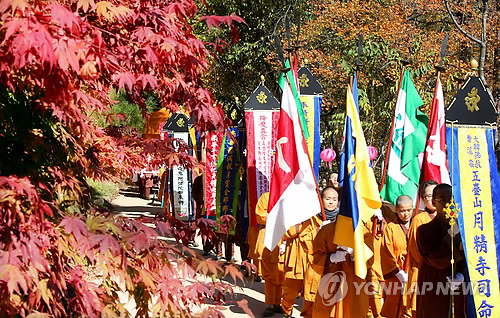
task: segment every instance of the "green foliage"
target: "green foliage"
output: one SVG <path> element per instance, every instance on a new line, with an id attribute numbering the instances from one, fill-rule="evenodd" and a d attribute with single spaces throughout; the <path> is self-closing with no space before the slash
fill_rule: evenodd
<path id="1" fill-rule="evenodd" d="M 89 178 L 85 179 L 91 190 L 92 200 L 96 205 L 103 206 L 107 205 L 106 202 L 110 203 L 118 195 L 120 188 L 120 183 L 108 181 L 102 181 L 96 180 Z"/>
<path id="2" fill-rule="evenodd" d="M 240 40 L 232 45 L 226 47 L 224 51 L 217 54 L 206 77 L 206 81 L 218 102 L 221 102 L 226 110 L 232 105 L 237 103 L 234 97 L 238 97 L 239 101 L 244 102 L 261 81 L 261 76 L 264 76 L 266 86 L 278 96 L 279 90 L 277 83 L 278 73 L 280 63 L 275 57 L 274 34 L 282 32 L 284 27 L 284 17 L 288 14 L 292 24 L 295 24 L 300 16 L 302 23 L 310 16 L 308 4 L 297 1 L 287 5 L 282 2 L 268 0 L 260 1 L 244 0 L 240 1 L 230 0 L 207 0 L 209 8 L 203 14 L 227 15 L 234 13 L 245 19 L 247 26 L 242 25 L 238 30 Z M 213 30 L 207 35 L 207 39 L 224 36 L 228 32 L 221 30 Z M 285 35 L 280 34 L 283 40 Z"/>
<path id="3" fill-rule="evenodd" d="M 124 90 L 117 91 L 113 88 L 110 92 L 110 97 L 115 103 L 110 107 L 110 111 L 106 115 L 100 114 L 94 114 L 95 123 L 101 127 L 107 127 L 111 125 L 113 126 L 125 128 L 135 131 L 139 135 L 141 135 L 145 124 L 144 116 L 144 112 L 139 105 L 131 101 L 126 91 Z M 146 97 L 145 102 L 146 107 L 145 111 L 148 115 L 159 109 L 159 103 L 155 95 L 143 93 Z"/>

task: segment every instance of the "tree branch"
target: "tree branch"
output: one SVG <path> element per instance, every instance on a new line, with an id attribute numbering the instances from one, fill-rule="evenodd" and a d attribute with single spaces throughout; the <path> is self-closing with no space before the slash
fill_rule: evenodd
<path id="1" fill-rule="evenodd" d="M 487 31 L 487 26 L 488 4 L 488 0 L 483 0 L 482 15 L 482 22 L 481 43 L 480 59 L 479 64 L 479 75 L 485 85 L 487 85 L 486 80 L 484 74 L 484 65 L 486 57 Z"/>
<path id="2" fill-rule="evenodd" d="M 445 5 L 448 13 L 456 27 L 458 28 L 461 33 L 462 33 L 468 38 L 472 41 L 480 45 L 482 45 L 482 44 L 481 40 L 478 39 L 470 34 L 460 26 L 458 22 L 452 12 L 449 6 L 449 2 L 448 0 L 444 0 Z"/>

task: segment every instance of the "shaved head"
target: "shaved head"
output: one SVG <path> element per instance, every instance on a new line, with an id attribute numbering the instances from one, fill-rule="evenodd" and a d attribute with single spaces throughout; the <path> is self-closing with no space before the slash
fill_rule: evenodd
<path id="1" fill-rule="evenodd" d="M 413 205 L 413 202 L 410 196 L 406 195 L 400 195 L 396 200 L 396 207 L 400 207 L 405 204 L 409 203 L 409 204 Z"/>
<path id="2" fill-rule="evenodd" d="M 438 196 L 444 199 L 446 202 L 447 203 L 451 201 L 452 193 L 452 188 L 450 185 L 446 184 L 440 184 L 436 186 L 433 191 L 433 198 L 437 198 Z"/>

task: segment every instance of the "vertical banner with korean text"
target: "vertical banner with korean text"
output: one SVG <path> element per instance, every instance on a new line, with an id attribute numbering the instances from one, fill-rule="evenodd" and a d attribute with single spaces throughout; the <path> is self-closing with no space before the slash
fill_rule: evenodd
<path id="1" fill-rule="evenodd" d="M 247 137 L 245 128 L 239 128 L 240 133 L 238 140 L 238 146 L 240 157 L 240 183 L 238 209 L 239 207 L 239 218 L 237 219 L 237 223 L 238 229 L 242 232 L 238 234 L 240 234 L 243 243 L 244 241 L 245 243 L 249 225 L 248 201 L 247 184 L 247 159 L 246 143 Z"/>
<path id="2" fill-rule="evenodd" d="M 500 216 L 498 212 L 500 207 L 500 183 L 494 150 L 494 131 L 490 128 L 467 126 L 458 127 L 448 127 L 446 133 L 448 156 L 454 198 L 460 210 L 458 217 L 458 222 L 467 260 L 468 271 L 473 288 L 473 294 L 475 313 L 477 317 L 500 317 L 499 265 L 498 261 L 500 237 Z"/>
<path id="3" fill-rule="evenodd" d="M 245 120 L 247 127 L 247 171 L 248 189 L 250 212 L 250 225 L 256 227 L 257 223 L 255 215 L 255 208 L 258 200 L 261 195 L 269 191 L 272 171 L 274 164 L 274 155 L 277 133 L 277 125 L 279 117 L 279 112 L 271 110 L 254 110 L 252 111 L 245 111 Z"/>
<path id="4" fill-rule="evenodd" d="M 208 217 L 215 218 L 216 214 L 216 203 L 217 181 L 217 163 L 220 149 L 222 141 L 223 133 L 221 132 L 212 131 L 207 133 L 206 140 L 205 182 L 205 196 L 206 216 Z"/>
<path id="5" fill-rule="evenodd" d="M 240 173 L 239 169 L 240 155 L 238 149 L 237 141 L 239 136 L 238 128 L 233 127 L 228 129 L 227 133 L 224 135 L 218 159 L 217 170 L 217 183 L 216 206 L 217 231 L 221 233 L 220 222 L 220 217 L 226 215 L 231 215 L 236 221 L 236 216 L 238 201 L 238 193 L 240 186 Z M 234 227 L 230 227 L 227 234 L 234 235 Z"/>
<path id="6" fill-rule="evenodd" d="M 317 77 L 312 73 L 308 67 L 301 67 L 298 71 L 298 78 L 300 90 L 300 99 L 309 134 L 306 140 L 308 152 L 317 182 L 319 177 L 320 153 L 321 142 L 320 137 L 320 121 L 322 101 L 323 91 L 323 87 L 319 82 Z"/>
<path id="7" fill-rule="evenodd" d="M 309 132 L 310 132 L 309 136 L 306 140 L 309 155 L 313 168 L 315 175 L 317 181 L 319 177 L 320 153 L 320 116 L 321 110 L 322 96 L 318 95 L 315 96 L 311 95 L 301 95 L 300 98 Z"/>
<path id="8" fill-rule="evenodd" d="M 193 220 L 194 216 L 192 208 L 191 199 L 191 192 L 189 191 L 190 183 L 190 176 L 189 178 L 190 171 L 182 166 L 173 166 L 171 172 L 172 170 L 172 185 L 173 211 L 176 218 L 180 220 L 185 221 Z M 187 143 L 189 142 L 189 136 L 187 132 L 174 132 L 173 137 L 181 140 Z"/>

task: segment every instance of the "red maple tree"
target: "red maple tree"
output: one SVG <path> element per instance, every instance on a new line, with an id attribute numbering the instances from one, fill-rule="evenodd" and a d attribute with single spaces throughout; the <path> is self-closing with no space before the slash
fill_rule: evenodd
<path id="1" fill-rule="evenodd" d="M 110 178 L 127 175 L 149 155 L 155 160 L 190 167 L 198 164 L 186 151 L 174 152 L 170 142 L 144 141 L 132 136 L 125 136 L 116 130 L 100 128 L 92 118 L 97 114 L 107 115 L 112 102 L 108 94 L 111 88 L 126 90 L 130 100 L 145 108 L 144 92 L 155 94 L 161 105 L 175 111 L 181 107 L 192 115 L 201 129 L 219 129 L 223 127 L 223 113 L 203 84 L 201 77 L 209 65 L 207 45 L 193 33 L 192 20 L 198 20 L 196 3 L 192 0 L 148 1 L 141 0 L 119 1 L 98 1 L 90 0 L 64 1 L 0 1 L 2 20 L 0 32 L 0 144 L 6 153 L 0 164 L 0 312 L 9 316 L 48 315 L 56 317 L 82 316 L 97 317 L 118 317 L 127 313 L 120 295 L 127 295 L 134 300 L 138 316 L 189 316 L 208 299 L 215 301 L 216 305 L 207 307 L 202 313 L 223 316 L 218 306 L 224 293 L 233 291 L 231 285 L 217 279 L 225 275 L 237 276 L 234 271 L 224 270 L 217 264 L 200 258 L 162 240 L 159 235 L 171 235 L 171 225 L 161 220 L 145 219 L 131 220 L 97 212 L 87 201 L 85 177 Z M 209 27 L 227 25 L 234 31 L 233 22 L 245 22 L 233 15 L 226 17 L 204 17 Z M 155 223 L 158 232 L 146 226 L 144 222 Z M 200 275 L 212 276 L 212 281 L 200 280 Z"/>

